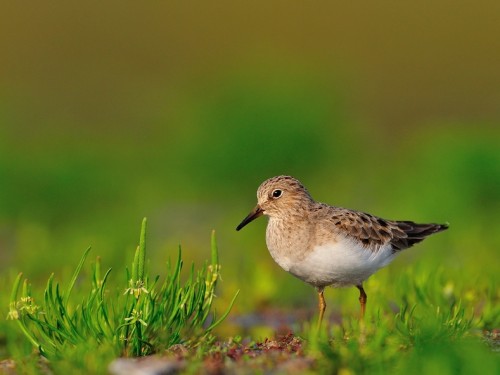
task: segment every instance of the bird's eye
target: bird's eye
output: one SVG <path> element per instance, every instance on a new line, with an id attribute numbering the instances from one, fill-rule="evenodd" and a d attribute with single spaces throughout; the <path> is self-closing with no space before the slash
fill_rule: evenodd
<path id="1" fill-rule="evenodd" d="M 282 193 L 282 190 L 278 189 L 277 189 L 272 192 L 272 196 L 273 198 L 277 198 L 281 197 Z"/>

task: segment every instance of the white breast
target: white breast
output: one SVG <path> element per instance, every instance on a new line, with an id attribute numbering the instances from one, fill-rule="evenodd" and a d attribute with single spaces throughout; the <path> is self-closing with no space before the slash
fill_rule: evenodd
<path id="1" fill-rule="evenodd" d="M 284 268 L 295 276 L 315 286 L 326 286 L 330 285 L 337 287 L 351 285 L 359 285 L 375 272 L 390 263 L 395 256 L 390 245 L 386 245 L 375 251 L 370 250 L 365 248 L 360 244 L 348 238 L 342 237 L 338 241 L 315 247 L 303 260 L 296 262 L 286 264 L 287 268 L 280 264 Z"/>

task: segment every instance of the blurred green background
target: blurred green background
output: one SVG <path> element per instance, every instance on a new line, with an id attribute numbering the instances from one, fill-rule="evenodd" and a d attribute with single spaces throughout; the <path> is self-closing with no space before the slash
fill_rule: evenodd
<path id="1" fill-rule="evenodd" d="M 127 3 L 122 1 L 99 2 L 3 3 L 0 18 L 0 238 L 1 301 L 6 301 L 14 277 L 20 270 L 35 283 L 45 281 L 51 272 L 67 277 L 88 245 L 103 258 L 104 265 L 119 269 L 131 260 L 138 238 L 141 217 L 149 217 L 149 256 L 155 273 L 160 273 L 168 256 L 175 256 L 178 244 L 182 245 L 186 261 L 198 264 L 209 257 L 209 230 L 216 229 L 224 278 L 219 294 L 222 307 L 239 288 L 242 292 L 235 307 L 235 313 L 250 312 L 264 305 L 315 308 L 313 290 L 279 269 L 266 251 L 263 218 L 237 233 L 234 228 L 255 204 L 255 190 L 265 178 L 288 173 L 300 179 L 317 200 L 370 212 L 387 218 L 450 223 L 451 230 L 400 256 L 392 267 L 382 271 L 380 279 L 395 277 L 413 264 L 439 266 L 475 285 L 489 284 L 497 271 L 500 240 L 500 30 L 498 1 L 461 2 L 447 1 L 400 2 L 383 0 L 363 3 L 329 2 L 188 2 Z M 356 291 L 327 292 L 329 300 L 345 292 L 356 310 Z M 7 301 L 0 308 L 5 317 Z"/>

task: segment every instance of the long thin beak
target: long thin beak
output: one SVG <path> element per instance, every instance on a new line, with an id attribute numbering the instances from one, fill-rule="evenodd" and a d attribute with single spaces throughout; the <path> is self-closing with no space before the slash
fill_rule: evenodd
<path id="1" fill-rule="evenodd" d="M 261 209 L 259 205 L 257 205 L 248 215 L 248 216 L 244 218 L 242 222 L 237 226 L 236 230 L 238 231 L 241 229 L 249 223 L 257 218 L 263 214 L 263 210 Z"/>

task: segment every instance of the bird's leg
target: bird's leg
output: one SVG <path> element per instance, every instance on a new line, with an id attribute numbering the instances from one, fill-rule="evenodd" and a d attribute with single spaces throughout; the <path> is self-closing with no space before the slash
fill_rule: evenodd
<path id="1" fill-rule="evenodd" d="M 367 300 L 367 296 L 363 288 L 362 284 L 355 286 L 359 289 L 360 293 L 359 300 L 361 309 L 361 313 L 360 316 L 362 320 L 364 318 L 366 305 Z"/>
<path id="2" fill-rule="evenodd" d="M 323 292 L 324 290 L 324 288 L 323 287 L 319 287 L 317 288 L 319 301 L 318 303 L 319 311 L 318 330 L 320 329 L 323 318 L 324 312 L 326 308 L 326 305 Z"/>

